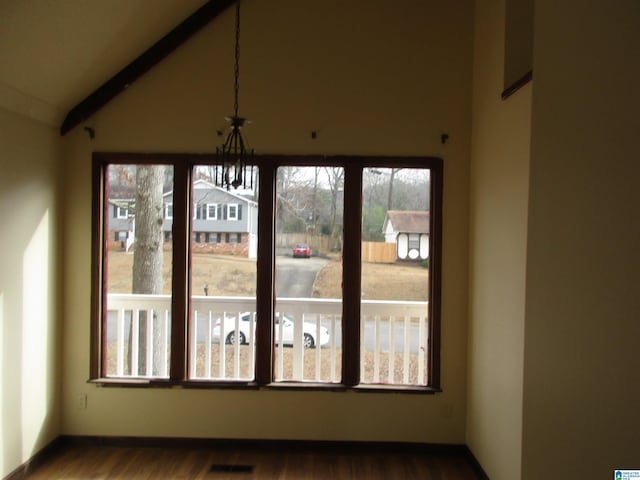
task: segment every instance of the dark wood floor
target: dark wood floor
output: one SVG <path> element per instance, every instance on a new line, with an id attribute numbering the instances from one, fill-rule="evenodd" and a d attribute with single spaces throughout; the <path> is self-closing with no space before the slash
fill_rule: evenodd
<path id="1" fill-rule="evenodd" d="M 263 479 L 297 480 L 302 479 L 358 479 L 385 480 L 430 479 L 473 480 L 486 478 L 474 468 L 472 459 L 464 448 L 395 448 L 389 453 L 385 447 L 341 447 L 337 445 L 317 447 L 306 444 L 300 448 L 290 444 L 261 445 L 155 446 L 105 444 L 98 442 L 64 441 L 40 461 L 15 478 L 58 480 L 113 479 L 230 479 L 234 480 Z"/>

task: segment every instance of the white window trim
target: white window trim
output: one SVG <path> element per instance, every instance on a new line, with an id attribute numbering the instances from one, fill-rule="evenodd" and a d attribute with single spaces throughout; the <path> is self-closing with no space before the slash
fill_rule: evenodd
<path id="1" fill-rule="evenodd" d="M 237 202 L 232 204 L 228 204 L 227 207 L 227 220 L 232 221 L 237 221 L 238 219 L 238 206 Z M 231 214 L 231 207 L 235 207 L 235 214 L 233 217 Z"/>
<path id="2" fill-rule="evenodd" d="M 116 218 L 119 219 L 127 219 L 128 217 L 128 208 L 124 207 L 116 206 Z"/>
<path id="3" fill-rule="evenodd" d="M 166 203 L 165 206 L 165 219 L 173 219 L 173 204 L 171 203 Z M 170 213 L 171 210 L 171 215 Z"/>
<path id="4" fill-rule="evenodd" d="M 215 203 L 207 203 L 206 206 L 206 219 L 209 220 L 217 220 L 217 206 L 219 206 Z M 213 207 L 213 215 L 210 215 L 210 208 Z"/>

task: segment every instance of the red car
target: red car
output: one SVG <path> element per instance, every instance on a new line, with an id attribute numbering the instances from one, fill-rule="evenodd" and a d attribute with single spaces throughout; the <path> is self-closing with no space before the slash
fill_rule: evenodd
<path id="1" fill-rule="evenodd" d="M 311 254 L 311 250 L 308 244 L 300 243 L 294 247 L 293 252 L 293 257 L 295 258 L 297 257 L 310 258 Z"/>

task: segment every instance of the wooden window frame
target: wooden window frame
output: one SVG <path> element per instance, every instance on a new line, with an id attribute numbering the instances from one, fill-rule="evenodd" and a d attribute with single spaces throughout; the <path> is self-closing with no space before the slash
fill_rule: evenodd
<path id="1" fill-rule="evenodd" d="M 90 381 L 107 386 L 175 386 L 201 388 L 261 388 L 341 391 L 345 390 L 383 392 L 428 393 L 440 392 L 440 321 L 443 160 L 436 157 L 312 156 L 256 155 L 254 159 L 259 172 L 258 179 L 258 241 L 256 292 L 256 316 L 267 320 L 256 327 L 255 380 L 250 382 L 226 381 L 194 381 L 189 379 L 188 328 L 190 313 L 190 241 L 194 214 L 190 216 L 190 207 L 193 203 L 192 174 L 193 166 L 212 164 L 215 158 L 209 154 L 140 154 L 97 152 L 93 154 L 92 225 L 92 264 Z M 368 168 L 424 168 L 430 170 L 429 300 L 428 304 L 429 330 L 428 386 L 370 385 L 360 383 L 360 348 L 361 334 L 359 321 L 342 321 L 342 383 L 317 384 L 273 382 L 274 372 L 275 230 L 276 180 L 277 168 L 286 166 L 324 166 L 345 168 L 344 190 L 343 287 L 342 318 L 360 318 L 361 296 L 362 172 Z M 107 378 L 102 333 L 102 320 L 106 314 L 106 292 L 103 287 L 107 280 L 104 261 L 107 244 L 103 229 L 105 217 L 105 174 L 107 166 L 114 164 L 152 164 L 172 166 L 174 170 L 172 292 L 171 355 L 168 379 L 141 379 Z M 175 222 L 183 217 L 184 222 Z"/>

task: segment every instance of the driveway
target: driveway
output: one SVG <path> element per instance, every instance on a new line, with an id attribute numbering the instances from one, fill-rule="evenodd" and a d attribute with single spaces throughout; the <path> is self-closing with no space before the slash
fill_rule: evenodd
<path id="1" fill-rule="evenodd" d="M 294 258 L 289 255 L 278 255 L 276 258 L 276 270 L 275 274 L 276 286 L 276 297 L 289 298 L 311 298 L 313 286 L 317 274 L 329 261 L 320 257 L 302 258 Z"/>

